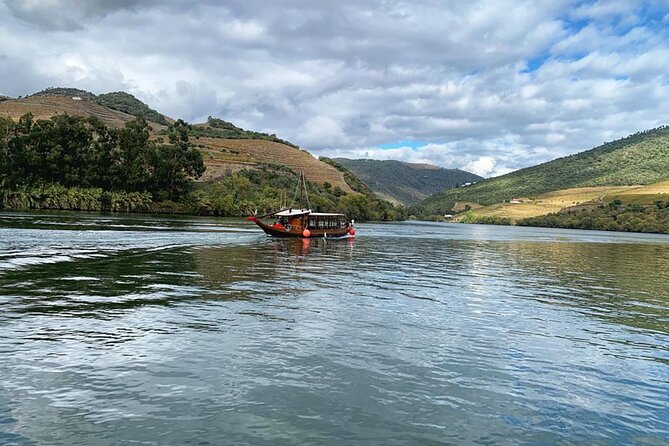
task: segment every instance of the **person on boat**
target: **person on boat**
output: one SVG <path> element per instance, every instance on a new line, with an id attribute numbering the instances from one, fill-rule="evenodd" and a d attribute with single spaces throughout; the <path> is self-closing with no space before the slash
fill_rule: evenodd
<path id="1" fill-rule="evenodd" d="M 285 230 L 285 227 L 286 221 L 285 217 L 279 217 L 272 226 L 277 229 Z"/>

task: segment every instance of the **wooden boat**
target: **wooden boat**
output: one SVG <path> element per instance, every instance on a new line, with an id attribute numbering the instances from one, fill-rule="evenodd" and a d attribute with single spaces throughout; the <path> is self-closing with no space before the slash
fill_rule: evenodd
<path id="1" fill-rule="evenodd" d="M 276 237 L 284 238 L 289 237 L 301 237 L 306 238 L 325 237 L 329 238 L 338 237 L 355 236 L 355 230 L 353 227 L 353 221 L 349 221 L 345 214 L 331 213 L 317 213 L 313 212 L 309 209 L 285 209 L 265 215 L 261 217 L 251 216 L 247 219 L 254 222 L 267 234 Z M 261 218 L 270 218 L 274 223 L 267 222 L 263 222 Z"/>
<path id="2" fill-rule="evenodd" d="M 323 237 L 332 238 L 351 237 L 355 235 L 354 222 L 348 219 L 345 214 L 312 212 L 310 208 L 283 208 L 277 211 L 260 216 L 251 216 L 246 219 L 254 222 L 268 235 L 281 238 L 299 237 L 304 238 L 312 238 Z M 306 196 L 308 204 L 308 196 L 306 192 L 306 183 L 303 172 L 300 177 L 300 197 Z"/>

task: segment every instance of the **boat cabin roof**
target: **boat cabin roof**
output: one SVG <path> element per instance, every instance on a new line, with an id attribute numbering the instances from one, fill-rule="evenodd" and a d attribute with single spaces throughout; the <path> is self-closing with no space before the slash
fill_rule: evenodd
<path id="1" fill-rule="evenodd" d="M 345 217 L 345 214 L 337 213 L 319 213 L 313 212 L 309 209 L 285 209 L 280 211 L 273 214 L 274 216 L 281 217 L 288 217 L 304 215 L 306 214 L 310 216 L 319 217 Z"/>
<path id="2" fill-rule="evenodd" d="M 311 209 L 284 209 L 272 215 L 282 217 L 297 216 L 311 213 Z"/>

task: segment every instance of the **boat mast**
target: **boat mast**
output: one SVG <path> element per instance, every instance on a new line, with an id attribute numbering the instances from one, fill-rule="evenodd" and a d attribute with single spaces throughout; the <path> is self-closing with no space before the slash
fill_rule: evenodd
<path id="1" fill-rule="evenodd" d="M 306 190 L 306 185 L 304 181 L 304 173 L 302 170 L 300 173 L 300 204 L 304 203 L 304 193 Z"/>
<path id="2" fill-rule="evenodd" d="M 303 171 L 301 170 L 300 175 L 293 198 L 292 202 L 290 207 L 292 208 L 296 201 L 298 197 L 298 189 L 299 191 L 299 199 L 298 206 L 303 206 L 306 202 L 307 209 L 311 209 L 306 183 L 306 179 Z"/>
<path id="3" fill-rule="evenodd" d="M 306 199 L 307 210 L 308 209 L 312 210 L 311 209 L 311 205 L 309 199 L 307 188 L 305 174 L 304 176 L 304 171 L 301 171 L 301 178 L 302 186 L 303 186 L 301 190 L 301 200 L 302 198 L 302 192 L 303 192 Z"/>

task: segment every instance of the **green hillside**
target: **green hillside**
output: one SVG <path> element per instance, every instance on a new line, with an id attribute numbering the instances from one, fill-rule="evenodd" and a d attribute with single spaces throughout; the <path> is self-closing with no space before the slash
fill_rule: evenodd
<path id="1" fill-rule="evenodd" d="M 483 177 L 458 169 L 445 169 L 425 164 L 414 164 L 391 160 L 351 159 L 339 158 L 335 160 L 351 171 L 369 186 L 375 192 L 387 198 L 392 199 L 406 205 L 412 205 L 443 189 L 456 187 L 466 183 L 481 181 Z"/>
<path id="2" fill-rule="evenodd" d="M 170 125 L 165 116 L 150 107 L 129 93 L 123 92 L 113 92 L 99 95 L 94 99 L 99 104 L 112 109 L 124 112 L 137 117 L 141 117 L 149 121 L 164 125 Z"/>
<path id="3" fill-rule="evenodd" d="M 658 182 L 669 178 L 669 127 L 663 126 L 658 128 L 634 134 L 625 138 L 604 144 L 593 149 L 520 170 L 498 177 L 486 180 L 470 186 L 442 191 L 428 198 L 411 209 L 410 212 L 421 216 L 438 215 L 450 211 L 456 202 L 473 202 L 485 205 L 497 203 L 514 198 L 529 197 L 548 192 L 570 188 L 596 186 L 644 185 Z"/>

